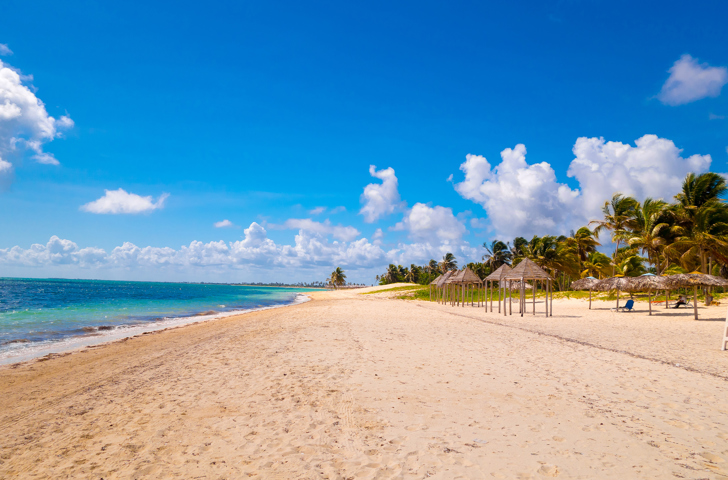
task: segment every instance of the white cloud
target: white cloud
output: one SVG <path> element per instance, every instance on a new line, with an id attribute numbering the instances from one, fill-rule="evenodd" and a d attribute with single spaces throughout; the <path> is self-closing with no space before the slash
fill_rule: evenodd
<path id="1" fill-rule="evenodd" d="M 219 221 L 214 223 L 214 227 L 219 228 L 229 228 L 234 226 L 234 224 L 230 221 L 227 219 L 223 219 L 225 220 Z"/>
<path id="2" fill-rule="evenodd" d="M 725 115 L 720 115 L 712 113 L 709 113 L 709 120 L 722 120 L 726 118 Z"/>
<path id="3" fill-rule="evenodd" d="M 4 56 L 11 55 L 13 54 L 12 50 L 9 48 L 7 44 L 0 44 L 0 56 Z"/>
<path id="4" fill-rule="evenodd" d="M 338 206 L 330 210 L 331 215 L 332 214 L 336 214 L 341 213 L 346 211 L 346 207 L 342 206 Z"/>
<path id="5" fill-rule="evenodd" d="M 382 229 L 381 228 L 377 228 L 372 236 L 372 238 L 373 244 L 377 245 L 381 245 L 384 237 L 384 233 Z"/>
<path id="6" fill-rule="evenodd" d="M 486 229 L 489 225 L 487 221 L 487 218 L 473 218 L 470 220 L 470 224 L 472 228 L 481 229 Z"/>
<path id="7" fill-rule="evenodd" d="M 4 161 L 1 157 L 0 160 L 0 175 L 2 175 L 9 172 L 12 168 L 12 164 L 10 162 Z"/>
<path id="8" fill-rule="evenodd" d="M 326 211 L 326 207 L 320 206 L 321 207 L 316 207 L 309 211 L 309 214 L 314 215 L 318 215 L 323 213 Z"/>
<path id="9" fill-rule="evenodd" d="M 669 70 L 670 75 L 657 97 L 663 104 L 674 106 L 690 103 L 708 97 L 718 97 L 723 86 L 728 82 L 728 69 L 724 67 L 711 67 L 706 63 L 700 64 L 696 59 L 685 53 Z"/>
<path id="10" fill-rule="evenodd" d="M 142 196 L 127 192 L 120 188 L 117 190 L 105 190 L 105 195 L 98 199 L 80 207 L 82 211 L 98 214 L 136 214 L 149 212 L 162 208 L 169 194 L 165 193 L 160 196 L 155 203 L 152 196 Z"/>
<path id="11" fill-rule="evenodd" d="M 508 236 L 541 234 L 558 230 L 565 224 L 572 224 L 571 217 L 578 191 L 571 190 L 568 186 L 556 182 L 555 172 L 548 163 L 544 162 L 532 165 L 526 164 L 526 147 L 520 143 L 513 149 L 508 148 L 501 152 L 502 162 L 493 169 L 485 157 L 476 155 L 466 155 L 466 162 L 459 167 L 465 174 L 465 180 L 454 185 L 457 192 L 464 197 L 482 205 L 488 214 L 488 218 L 498 234 Z"/>
<path id="12" fill-rule="evenodd" d="M 329 220 L 322 222 L 317 222 L 311 219 L 294 219 L 287 219 L 283 225 L 270 225 L 271 228 L 284 229 L 299 229 L 324 235 L 332 235 L 334 238 L 345 241 L 351 241 L 360 235 L 360 231 L 351 226 L 332 225 Z"/>
<path id="13" fill-rule="evenodd" d="M 28 276 L 70 274 L 78 277 L 109 278 L 152 278 L 173 280 L 209 278 L 224 281 L 291 281 L 309 278 L 323 280 L 332 267 L 340 266 L 346 270 L 350 279 L 369 282 L 390 263 L 407 264 L 427 261 L 431 258 L 439 259 L 447 252 L 454 252 L 462 264 L 479 259 L 482 253 L 463 242 L 458 245 L 440 245 L 435 241 L 400 245 L 388 251 L 382 250 L 381 245 L 363 238 L 349 242 L 328 240 L 323 234 L 302 229 L 296 234 L 293 244 L 278 244 L 268 237 L 265 228 L 253 221 L 244 231 L 243 238 L 235 242 L 214 241 L 207 242 L 195 241 L 177 248 L 147 246 L 143 248 L 127 241 L 109 251 L 95 247 L 80 248 L 75 242 L 54 236 L 45 244 L 35 244 L 26 249 L 18 246 L 0 249 L 0 264 L 5 272 Z"/>
<path id="14" fill-rule="evenodd" d="M 66 114 L 56 119 L 47 113 L 44 103 L 35 95 L 33 87 L 23 83 L 32 80 L 32 76 L 23 76 L 15 69 L 9 65 L 0 61 L 0 156 L 6 163 L 12 163 L 26 152 L 30 152 L 33 159 L 42 164 L 59 165 L 58 160 L 51 154 L 43 151 L 43 146 L 54 139 L 60 137 L 63 131 L 73 126 L 73 122 Z M 0 47 L 0 54 L 4 51 Z"/>
<path id="15" fill-rule="evenodd" d="M 493 168 L 483 156 L 468 155 L 460 168 L 465 174 L 464 182 L 455 184 L 456 191 L 462 196 L 482 205 L 497 235 L 508 237 L 519 235 L 528 237 L 535 234 L 563 234 L 601 216 L 601 206 L 617 192 L 636 197 L 640 201 L 647 197 L 669 199 L 677 193 L 686 174 L 690 172 L 701 173 L 707 171 L 711 162 L 710 155 L 694 155 L 684 159 L 672 141 L 652 135 L 646 135 L 635 141 L 635 147 L 619 142 L 607 142 L 602 138 L 578 138 L 573 148 L 574 158 L 566 174 L 580 182 L 577 190 L 557 181 L 554 171 L 547 162 L 530 165 L 525 160 L 526 150 L 523 144 L 501 152 L 502 162 Z"/>
<path id="16" fill-rule="evenodd" d="M 377 171 L 375 165 L 370 165 L 369 172 L 371 176 L 382 180 L 382 184 L 368 184 L 365 188 L 360 200 L 364 204 L 359 213 L 364 216 L 364 220 L 368 223 L 372 223 L 382 217 L 389 215 L 402 208 L 404 205 L 400 198 L 398 190 L 398 181 L 394 169 L 390 168 Z"/>
<path id="17" fill-rule="evenodd" d="M 420 203 L 416 203 L 405 215 L 402 221 L 398 223 L 394 226 L 394 230 L 403 230 L 407 231 L 410 238 L 414 240 L 436 244 L 458 244 L 466 231 L 464 224 L 454 216 L 450 208 L 439 206 L 431 207 L 425 204 Z"/>
<path id="18" fill-rule="evenodd" d="M 671 140 L 660 138 L 655 135 L 645 135 L 635 141 L 635 146 L 618 142 L 607 142 L 602 138 L 578 138 L 573 148 L 573 152 L 576 158 L 571 162 L 567 174 L 579 182 L 581 190 L 581 197 L 579 201 L 583 206 L 583 215 L 585 220 L 601 217 L 600 208 L 617 192 L 633 196 L 640 201 L 647 197 L 669 200 L 679 191 L 686 175 L 691 172 L 699 174 L 708 171 L 711 163 L 711 155 L 695 155 L 685 158 L 681 156 L 681 151 Z"/>

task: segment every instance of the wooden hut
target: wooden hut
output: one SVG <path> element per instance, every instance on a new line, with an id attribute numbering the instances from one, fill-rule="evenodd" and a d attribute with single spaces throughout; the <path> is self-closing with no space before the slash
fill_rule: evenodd
<path id="1" fill-rule="evenodd" d="M 454 271 L 449 271 L 439 276 L 435 285 L 435 292 L 438 303 L 444 303 L 446 300 L 447 284 L 445 283 L 449 277 L 453 275 L 457 271 L 453 270 Z"/>
<path id="2" fill-rule="evenodd" d="M 553 298 L 553 280 L 548 273 L 531 260 L 525 257 L 521 262 L 508 273 L 503 279 L 509 282 L 514 281 L 521 281 L 521 286 L 519 298 L 520 312 L 522 317 L 526 308 L 526 301 L 525 282 L 530 281 L 534 283 L 532 302 L 534 316 L 535 314 L 535 301 L 538 282 L 542 284 L 546 293 L 545 302 L 545 316 L 552 316 Z M 509 307 L 511 314 L 513 310 Z M 512 298 L 512 290 L 510 294 Z"/>
<path id="3" fill-rule="evenodd" d="M 476 305 L 474 299 L 477 291 L 479 297 L 480 288 L 483 283 L 479 277 L 466 266 L 462 271 L 456 272 L 447 279 L 445 283 L 450 286 L 450 297 L 452 306 L 462 304 L 463 308 L 469 299 L 472 306 Z"/>
<path id="4" fill-rule="evenodd" d="M 498 282 L 499 293 L 498 298 L 498 313 L 501 313 L 501 300 L 505 296 L 501 294 L 504 287 L 502 280 L 504 276 L 508 274 L 512 269 L 509 265 L 504 264 L 485 278 L 485 293 L 486 313 L 488 310 L 487 302 L 488 298 L 488 291 L 490 288 L 490 311 L 493 312 L 493 283 Z"/>

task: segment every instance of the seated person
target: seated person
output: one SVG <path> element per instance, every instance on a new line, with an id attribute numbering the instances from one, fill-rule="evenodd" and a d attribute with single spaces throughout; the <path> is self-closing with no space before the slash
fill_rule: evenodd
<path id="1" fill-rule="evenodd" d="M 686 297 L 684 295 L 680 295 L 678 299 L 673 308 L 677 308 L 682 305 L 686 305 L 687 301 Z"/>

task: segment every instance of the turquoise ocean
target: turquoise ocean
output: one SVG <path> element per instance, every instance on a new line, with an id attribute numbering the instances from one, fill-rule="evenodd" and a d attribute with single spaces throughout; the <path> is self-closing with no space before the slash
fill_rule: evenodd
<path id="1" fill-rule="evenodd" d="M 306 301 L 305 293 L 314 289 L 286 288 L 205 284 L 109 281 L 85 280 L 0 278 L 0 364 L 10 363 L 139 334 L 150 331 L 228 316 L 237 313 L 289 305 Z"/>

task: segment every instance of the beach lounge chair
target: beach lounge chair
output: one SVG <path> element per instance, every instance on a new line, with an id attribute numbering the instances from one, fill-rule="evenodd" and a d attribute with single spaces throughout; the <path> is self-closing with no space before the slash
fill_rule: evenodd
<path id="1" fill-rule="evenodd" d="M 627 301 L 624 306 L 619 307 L 618 311 L 619 310 L 624 311 L 633 311 L 634 303 L 635 302 L 631 299 Z"/>

